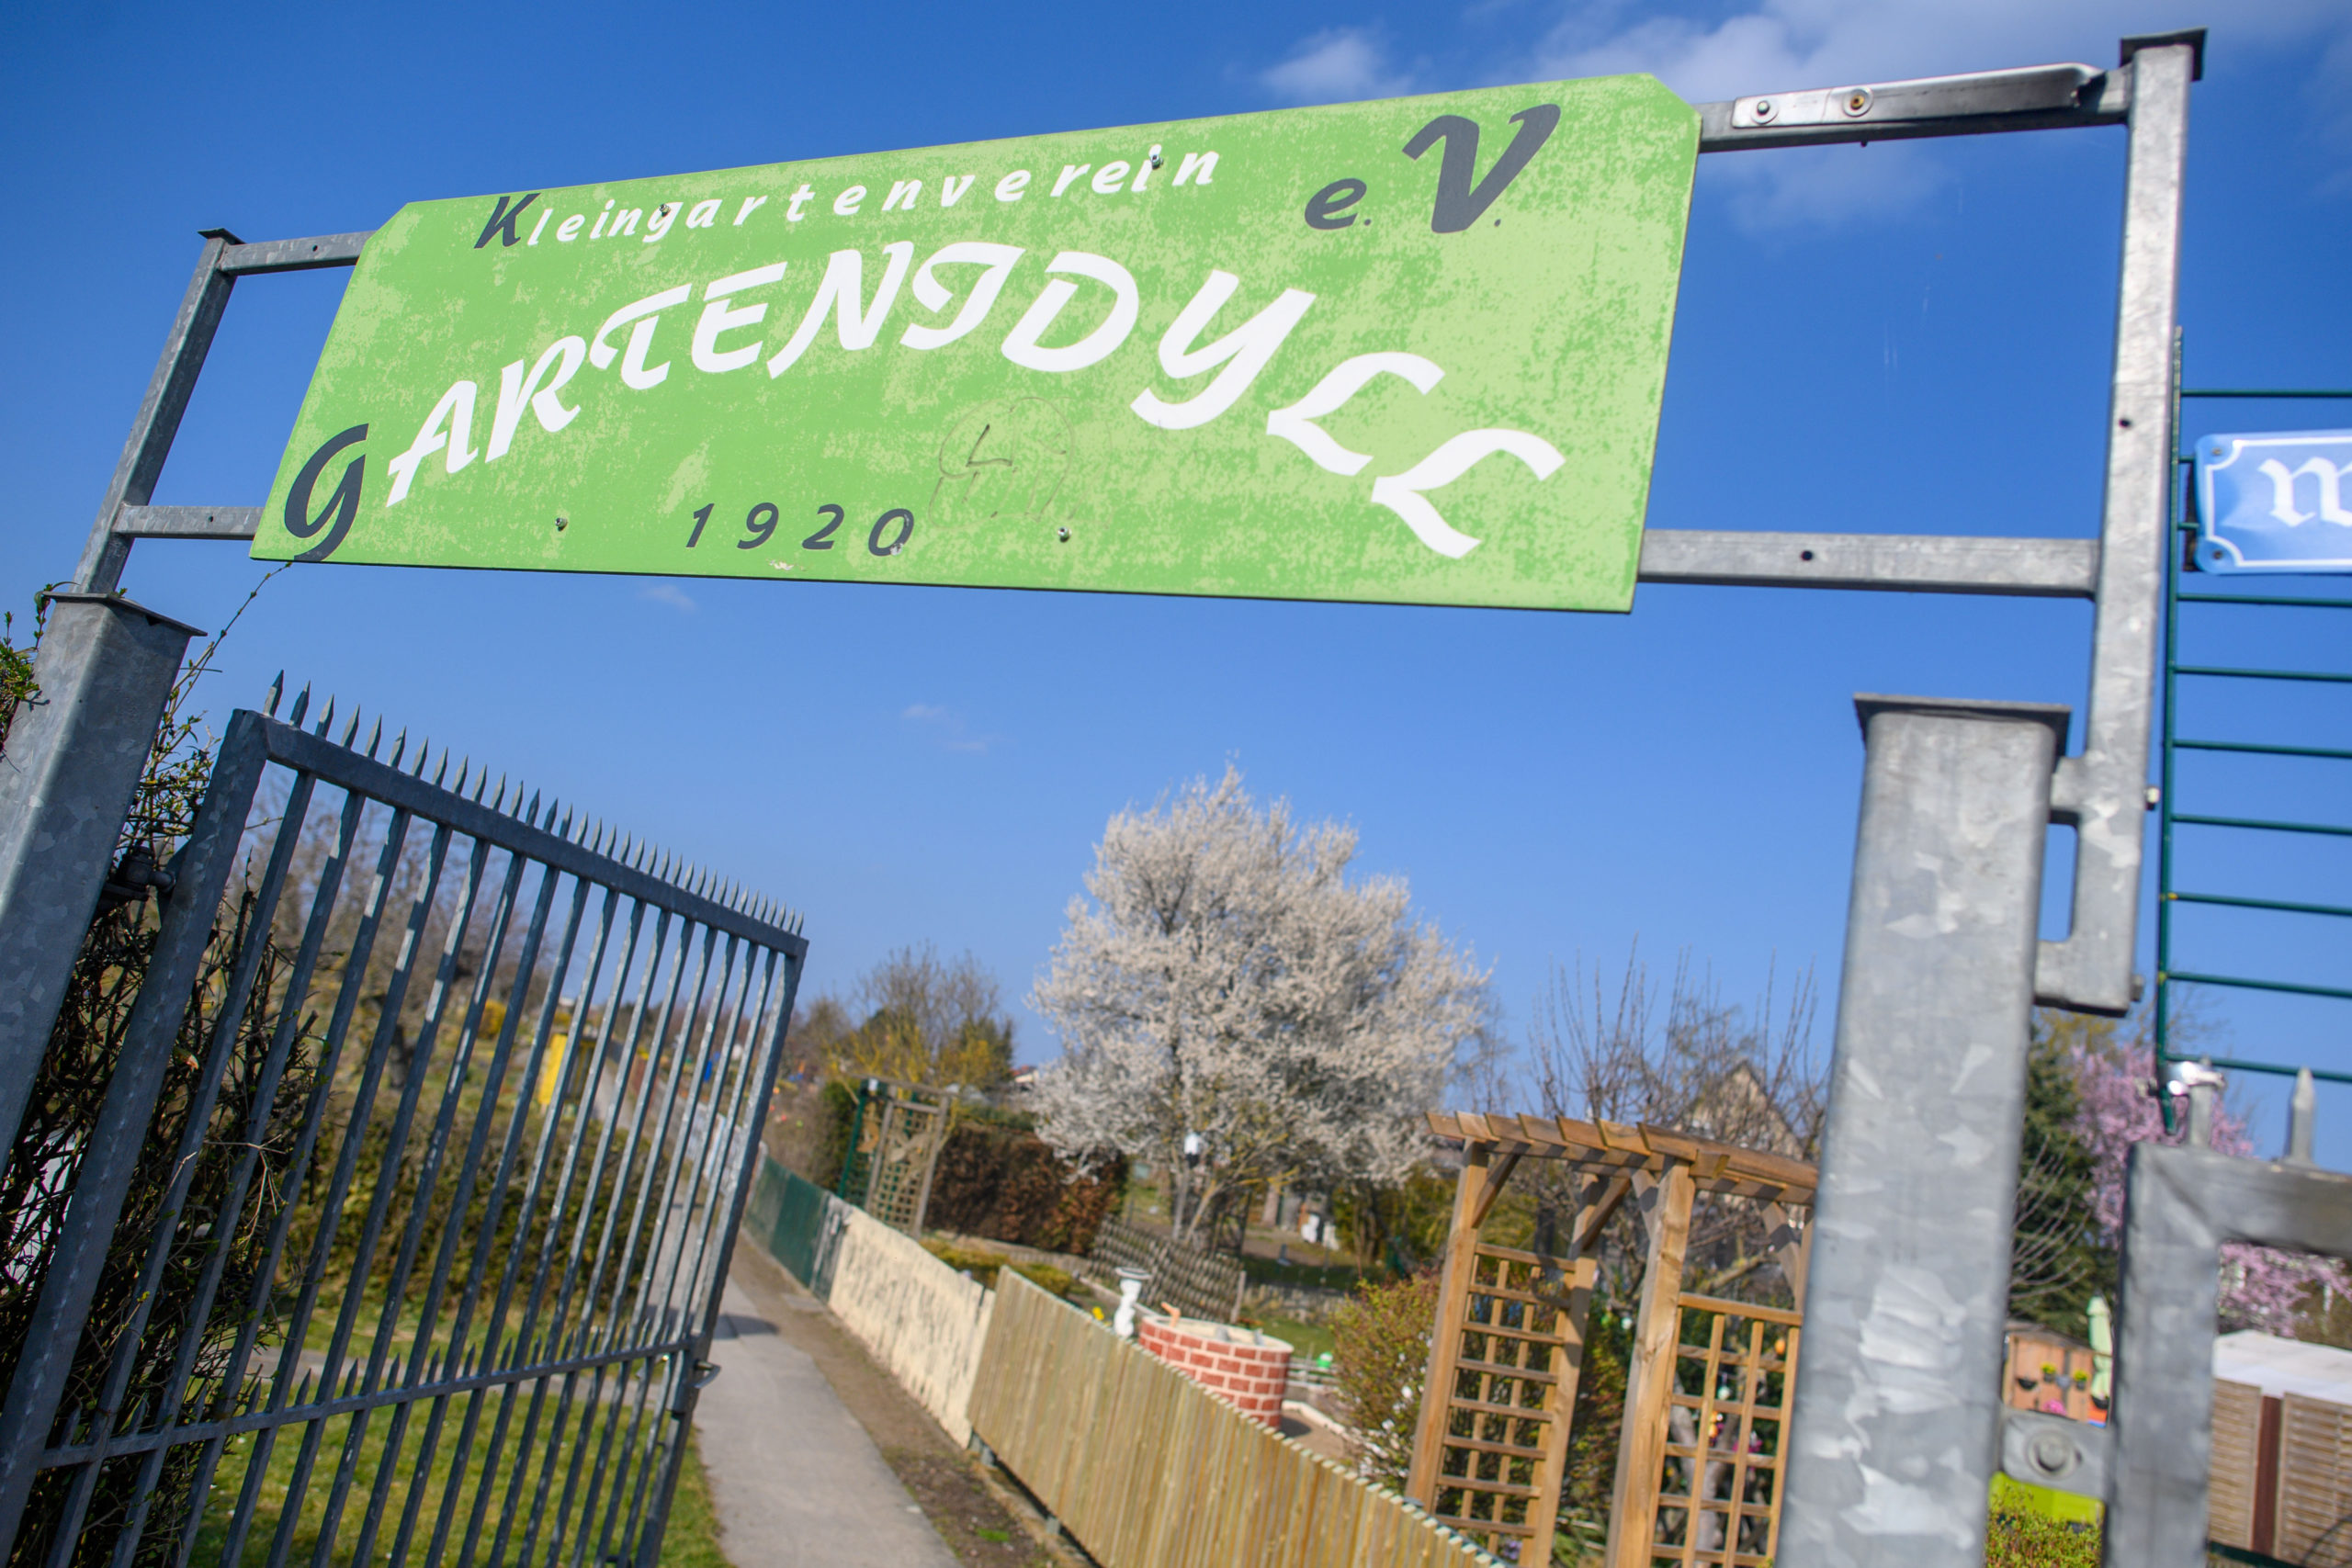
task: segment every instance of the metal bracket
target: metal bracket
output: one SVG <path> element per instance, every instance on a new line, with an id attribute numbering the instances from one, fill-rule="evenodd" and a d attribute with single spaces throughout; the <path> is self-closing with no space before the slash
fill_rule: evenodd
<path id="1" fill-rule="evenodd" d="M 2002 1433 L 2001 1470 L 2013 1480 L 2094 1498 L 2106 1496 L 2109 1438 L 2107 1428 L 2052 1415 L 2012 1409 L 2006 1414 Z"/>
<path id="2" fill-rule="evenodd" d="M 238 540 L 254 538 L 259 521 L 259 508 L 153 507 L 150 500 L 221 319 L 237 276 L 356 265 L 369 234 L 365 232 L 246 243 L 224 229 L 204 231 L 206 243 L 75 571 L 74 581 L 82 591 L 106 594 L 117 590 L 134 539 L 160 537 Z"/>
<path id="3" fill-rule="evenodd" d="M 2059 63 L 1974 73 L 1761 94 L 1701 106 L 1701 152 L 1966 135 L 2123 123 L 2131 103 L 2131 73 L 2078 63 Z"/>
<path id="4" fill-rule="evenodd" d="M 261 511 L 258 507 L 212 507 L 127 505 L 119 508 L 111 533 L 116 539 L 166 538 L 248 542 L 257 535 Z"/>

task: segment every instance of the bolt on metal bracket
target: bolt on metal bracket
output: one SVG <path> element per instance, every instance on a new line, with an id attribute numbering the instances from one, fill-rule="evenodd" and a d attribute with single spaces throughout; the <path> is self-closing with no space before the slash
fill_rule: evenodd
<path id="1" fill-rule="evenodd" d="M 2012 1409 L 2005 1416 L 2002 1431 L 2001 1471 L 2015 1481 L 2101 1499 L 2106 1495 L 2109 1438 L 2107 1428 L 2052 1415 Z"/>
<path id="2" fill-rule="evenodd" d="M 2131 101 L 2131 72 L 2065 62 L 1948 76 L 1764 93 L 1702 106 L 1701 152 L 1916 138 L 2122 123 Z"/>

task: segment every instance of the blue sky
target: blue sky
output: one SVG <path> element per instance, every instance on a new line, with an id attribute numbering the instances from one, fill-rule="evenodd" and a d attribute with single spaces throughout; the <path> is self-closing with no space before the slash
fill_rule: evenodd
<path id="1" fill-rule="evenodd" d="M 1551 964 L 1688 952 L 1737 998 L 1811 964 L 1834 999 L 1861 757 L 1849 699 L 1859 690 L 2081 703 L 2090 613 L 2081 604 L 1710 589 L 1644 589 L 1628 617 L 326 567 L 272 581 L 225 648 L 212 712 L 254 702 L 278 669 L 513 772 L 807 910 L 815 987 L 840 987 L 898 942 L 975 951 L 1018 999 L 1053 942 L 1107 814 L 1234 760 L 1257 791 L 1361 829 L 1364 869 L 1409 876 L 1421 911 L 1483 957 L 1515 1030 Z M 2110 64 L 2120 34 L 2211 23 L 2208 72 L 2193 100 L 2183 317 L 2191 384 L 2352 385 L 2352 6 L 2253 0 L 2206 12 L 2168 0 L 1737 0 L 1723 5 L 1487 3 L 1391 11 L 1264 2 L 1173 8 L 1030 6 L 1015 15 L 908 6 L 13 6 L 0 25 L 0 199 L 17 220 L 0 270 L 16 308 L 0 350 L 0 604 L 69 573 L 198 250 L 195 230 L 221 224 L 252 240 L 374 228 L 405 201 L 1514 81 L 1647 69 L 1691 98 L 2075 59 Z M 2124 142 L 2120 130 L 1713 157 L 1702 161 L 1649 518 L 1653 526 L 2086 536 L 2096 528 Z M 266 491 L 345 274 L 242 283 L 157 500 L 255 505 Z M 142 544 L 125 589 L 172 615 L 216 627 L 262 574 L 235 546 Z M 2247 1053 L 2352 1066 L 2351 1010 L 2221 998 L 2212 1014 Z M 2210 963 L 2352 983 L 2344 931 L 2200 926 Z M 2307 842 L 2278 855 L 2205 848 L 2199 868 L 2288 897 L 2346 903 L 2352 852 Z M 2352 693 L 2209 708 L 2235 732 L 2352 746 Z M 2207 653 L 2344 665 L 2345 628 L 2272 622 L 2211 632 Z M 2235 803 L 2343 819 L 2341 779 L 2278 771 L 2205 781 Z M 2352 423 L 2340 405 L 2213 407 L 2188 432 Z M 1023 1055 L 1051 1054 L 1042 1023 L 1019 1010 Z"/>

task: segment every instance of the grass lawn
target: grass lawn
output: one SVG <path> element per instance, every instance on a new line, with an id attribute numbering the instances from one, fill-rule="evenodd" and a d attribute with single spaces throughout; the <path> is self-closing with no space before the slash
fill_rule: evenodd
<path id="1" fill-rule="evenodd" d="M 695 1438 L 690 1440 L 662 1549 L 661 1561 L 669 1568 L 730 1568 L 719 1546 L 718 1522 Z"/>
<path id="2" fill-rule="evenodd" d="M 488 1488 L 476 1558 L 488 1559 L 509 1501 L 509 1483 L 529 1395 L 527 1389 L 517 1396 L 497 1471 L 485 1476 L 498 1397 L 488 1397 L 462 1475 L 457 1477 L 447 1552 L 453 1558 L 462 1550 L 475 1505 Z M 706 1477 L 690 1439 L 662 1551 L 662 1562 L 687 1568 L 726 1568 Z M 375 1482 L 386 1466 L 392 1412 L 379 1409 L 368 1421 L 326 1562 L 341 1568 L 354 1562 Z M 268 1460 L 242 1557 L 249 1564 L 265 1562 L 285 1514 L 304 1432 L 298 1424 L 280 1430 Z M 321 1537 L 334 1480 L 354 1417 L 329 1417 L 292 1527 L 289 1561 L 308 1561 Z M 250 1434 L 234 1441 L 221 1459 L 192 1561 L 221 1562 L 231 1522 L 257 1438 Z M 373 1551 L 379 1562 L 391 1549 L 408 1502 L 431 1404 L 426 1401 L 413 1409 L 399 1452 L 389 1461 L 391 1476 Z M 625 1491 L 614 1545 L 636 1496 L 642 1467 L 616 1461 L 641 1450 L 648 1427 L 666 1421 L 657 1395 L 649 1401 L 635 1445 L 628 1438 L 637 1402 L 600 1407 L 619 1416 L 605 1460 L 605 1499 L 616 1484 Z M 454 1468 L 454 1451 L 467 1402 L 452 1398 L 420 1502 L 411 1552 L 421 1557 L 435 1528 Z M 519 1556 L 548 1451 L 549 1399 L 529 1461 L 528 1476 L 513 1503 L 513 1529 L 503 1556 Z M 547 1530 L 559 1517 L 585 1406 L 576 1402 L 556 1452 L 537 1550 L 547 1551 Z M 605 1423 L 599 1419 L 585 1437 L 580 1483 L 583 1489 L 605 1444 Z M 605 1514 L 600 1506 L 588 1528 L 603 1531 Z"/>
<path id="3" fill-rule="evenodd" d="M 1257 1320 L 1256 1325 L 1267 1335 L 1288 1341 L 1296 1355 L 1311 1361 L 1323 1353 L 1335 1351 L 1335 1337 L 1328 1325 L 1305 1323 L 1279 1317 L 1266 1316 Z"/>

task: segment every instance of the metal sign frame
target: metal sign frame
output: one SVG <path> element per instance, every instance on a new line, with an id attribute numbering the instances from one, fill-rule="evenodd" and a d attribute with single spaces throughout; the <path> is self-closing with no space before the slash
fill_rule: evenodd
<path id="1" fill-rule="evenodd" d="M 2252 682 L 2276 689 L 2276 682 L 2352 683 L 2352 672 L 2222 666 L 2185 660 L 2180 650 L 2184 606 L 2228 606 L 2260 616 L 2266 612 L 2352 610 L 2352 597 L 2342 593 L 2283 594 L 2256 579 L 2245 592 L 2193 588 L 2186 580 L 2200 536 L 2186 484 L 2175 491 L 2175 544 L 2166 562 L 2160 776 L 2154 1017 L 2156 1073 L 2162 1077 L 2180 1057 L 2172 1049 L 2171 1026 L 2178 1011 L 2173 987 L 2190 984 L 2352 1002 L 2352 989 L 2273 975 L 2260 977 L 2176 966 L 2177 915 L 2180 905 L 2240 908 L 2321 920 L 2352 919 L 2352 907 L 2266 898 L 2209 886 L 2184 889 L 2177 884 L 2177 828 L 2331 838 L 2352 837 L 2352 824 L 2304 822 L 2241 815 L 2224 807 L 2183 810 L 2177 768 L 2179 752 L 2224 753 L 2352 762 L 2352 750 L 2270 741 L 2235 741 L 2178 732 L 2177 699 L 2182 679 Z M 2257 400 L 2352 402 L 2352 389 L 2182 389 L 2180 400 Z M 2352 1073 L 2231 1057 L 2205 1060 L 2210 1067 L 2352 1083 Z M 2192 458 L 2182 455 L 2176 461 L 2193 476 Z M 2164 1103 L 2168 1124 L 2176 1118 L 2169 1096 Z"/>
<path id="2" fill-rule="evenodd" d="M 1864 698 L 1865 776 L 1829 1104 L 1783 1525 L 1786 1560 L 1972 1568 L 1982 1560 L 1988 1480 L 2000 1462 L 1999 1370 L 2029 1019 L 2034 1003 L 2120 1015 L 2140 992 L 2133 966 L 2173 470 L 2174 348 L 2188 86 L 2200 73 L 2202 29 L 2124 39 L 2115 69 L 2073 64 L 1747 96 L 1702 107 L 1702 152 L 2075 128 L 2126 126 L 2130 141 L 2102 513 L 2097 537 L 2062 539 L 1645 530 L 1641 581 L 2080 598 L 2096 605 L 2082 750 L 2066 752 L 2066 709 L 1916 699 Z M 114 595 L 131 544 L 141 538 L 251 539 L 260 509 L 153 506 L 154 484 L 236 279 L 354 264 L 365 233 L 250 243 L 212 230 L 74 576 L 82 592 Z M 107 869 L 47 846 L 40 824 L 71 804 L 0 780 L 0 972 L 15 969 L 38 944 L 77 938 Z M 2044 833 L 2052 821 L 2077 829 L 2071 930 L 2061 942 L 2037 941 Z M 0 1012 L 0 1083 L 22 1078 L 48 1036 L 39 1011 Z M 28 775 L 49 776 L 66 737 L 53 726 L 22 737 Z M 28 907 L 57 913 L 17 930 Z M 88 786 L 111 787 L 94 762 Z"/>

